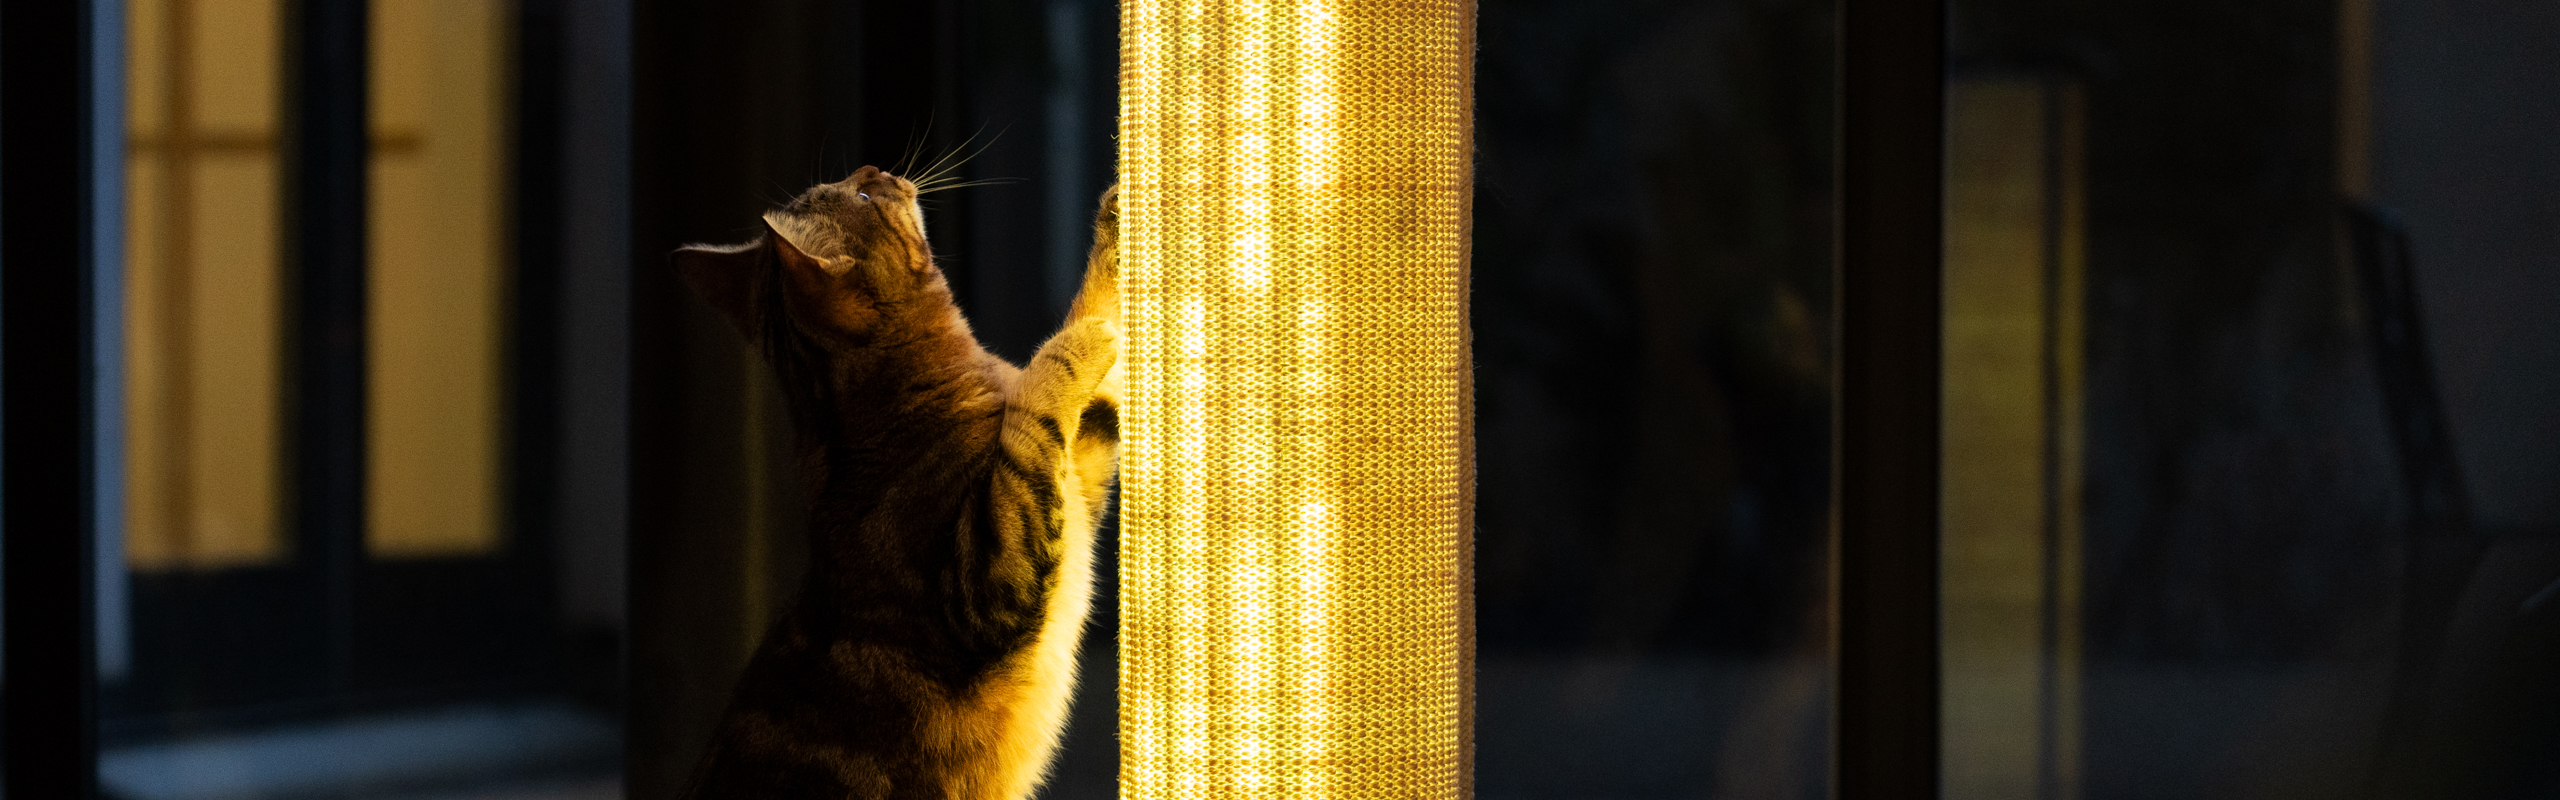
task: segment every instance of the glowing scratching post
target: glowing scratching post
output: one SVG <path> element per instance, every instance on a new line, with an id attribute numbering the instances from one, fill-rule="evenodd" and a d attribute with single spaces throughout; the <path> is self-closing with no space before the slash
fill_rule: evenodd
<path id="1" fill-rule="evenodd" d="M 1456 798 L 1471 795 L 1473 415 L 1466 310 L 1475 3 L 1468 0 L 1122 0 L 1120 145 L 1122 286 L 1126 323 L 1120 666 L 1121 791 L 1124 798 Z"/>

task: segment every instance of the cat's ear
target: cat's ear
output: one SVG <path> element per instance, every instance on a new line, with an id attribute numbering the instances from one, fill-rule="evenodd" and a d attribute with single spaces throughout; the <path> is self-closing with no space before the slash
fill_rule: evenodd
<path id="1" fill-rule="evenodd" d="M 768 257 L 764 239 L 742 245 L 727 246 L 693 245 L 680 248 L 670 257 L 678 274 L 697 296 L 709 304 L 737 329 L 752 337 L 758 323 L 753 314 L 757 306 L 755 298 L 760 289 L 762 266 Z"/>
<path id="2" fill-rule="evenodd" d="M 678 249 L 671 257 L 678 272 L 691 288 L 743 334 L 753 339 L 761 328 L 764 305 L 761 293 L 775 288 L 770 283 L 772 265 L 778 261 L 789 273 L 825 269 L 818 260 L 804 253 L 768 223 L 766 233 L 753 242 L 732 246 L 693 245 Z"/>
<path id="3" fill-rule="evenodd" d="M 764 239 L 772 244 L 777 259 L 787 271 L 799 271 L 812 270 L 829 271 L 823 261 L 807 254 L 791 242 L 789 238 L 776 229 L 770 221 L 765 221 L 766 231 Z"/>

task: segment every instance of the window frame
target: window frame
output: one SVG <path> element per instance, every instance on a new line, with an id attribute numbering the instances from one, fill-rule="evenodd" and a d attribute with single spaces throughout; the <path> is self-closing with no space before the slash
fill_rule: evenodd
<path id="1" fill-rule="evenodd" d="M 9 755 L 0 787 L 12 796 L 82 798 L 95 796 L 97 662 L 94 641 L 95 479 L 91 469 L 94 396 L 90 358 L 96 344 L 90 304 L 97 254 L 88 235 L 96 218 L 95 143 L 96 7 L 77 0 L 0 3 L 0 171 L 9 177 L 0 183 L 0 438 L 6 441 L 5 461 L 18 468 L 0 471 L 0 524 L 13 534 L 0 539 L 0 593 L 5 593 L 5 684 L 0 684 L 0 729 Z"/>
<path id="2" fill-rule="evenodd" d="M 24 796 L 85 796 L 94 778 L 98 736 L 133 739 L 445 701 L 559 691 L 556 614 L 522 612 L 553 607 L 553 523 L 556 330 L 522 323 L 558 301 L 559 93 L 559 0 L 511 4 L 508 38 L 508 153 L 504 353 L 502 545 L 491 557 L 370 560 L 363 546 L 364 318 L 368 0 L 307 0 L 283 5 L 282 233 L 285 341 L 286 557 L 274 567 L 125 574 L 110 526 L 117 510 L 96 505 L 120 496 L 98 464 L 103 397 L 121 381 L 97 348 L 116 342 L 114 306 L 115 235 L 0 238 L 6 263 L 77 265 L 77 269 L 7 270 L 7 453 L 15 463 L 78 466 L 10 470 L 5 485 L 10 530 L 78 532 L 76 537 L 9 536 L 10 675 L 6 724 L 20 733 L 6 781 Z M 120 176 L 124 4 L 113 0 L 33 0 L 8 6 L 5 152 L 8 181 L 6 231 L 92 231 L 113 220 Z M 98 677 L 97 604 L 122 600 L 133 668 L 113 682 Z M 236 686 L 177 686 L 151 664 L 172 659 Z M 259 623 L 208 632 L 188 628 L 227 614 Z"/>
<path id="3" fill-rule="evenodd" d="M 1946 5 L 1943 0 L 1839 0 L 1835 219 L 1833 441 L 1835 661 L 1834 793 L 1845 800 L 1932 799 L 1940 793 L 1939 500 L 1941 372 L 1941 287 L 1946 79 Z"/>

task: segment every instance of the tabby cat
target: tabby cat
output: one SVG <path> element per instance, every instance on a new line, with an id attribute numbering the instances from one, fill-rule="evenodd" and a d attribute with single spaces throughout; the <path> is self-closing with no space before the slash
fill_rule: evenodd
<path id="1" fill-rule="evenodd" d="M 1114 251 L 1115 194 L 1105 193 L 1086 276 L 1064 327 L 1019 368 L 983 349 L 962 317 L 929 249 L 913 182 L 867 165 L 840 182 L 818 185 L 764 218 L 768 231 L 747 245 L 684 247 L 673 258 L 681 277 L 753 342 L 772 366 L 791 408 L 801 475 L 810 498 L 811 571 L 798 598 L 757 649 L 684 796 L 704 800 L 735 798 L 1025 798 L 1042 782 L 1065 723 L 1091 591 L 1092 546 L 1116 466 L 1118 315 Z"/>

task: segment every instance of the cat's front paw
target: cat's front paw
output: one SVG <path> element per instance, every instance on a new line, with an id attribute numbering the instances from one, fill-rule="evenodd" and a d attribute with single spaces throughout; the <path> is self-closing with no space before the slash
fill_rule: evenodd
<path id="1" fill-rule="evenodd" d="M 1103 192 L 1098 206 L 1087 270 L 1070 311 L 1070 319 L 1099 318 L 1117 321 L 1121 314 L 1118 292 L 1117 243 L 1119 224 L 1118 208 L 1119 186 L 1115 184 Z"/>
<path id="2" fill-rule="evenodd" d="M 1025 369 L 1023 381 L 1030 390 L 1045 395 L 1062 409 L 1069 407 L 1079 410 L 1093 397 L 1097 386 L 1118 366 L 1121 335 L 1115 321 L 1100 317 L 1085 317 L 1074 320 L 1042 346 Z"/>
<path id="3" fill-rule="evenodd" d="M 1096 226 L 1098 231 L 1108 231 L 1116 237 L 1118 226 L 1120 185 L 1115 183 L 1105 189 L 1099 200 L 1096 217 Z"/>
<path id="4" fill-rule="evenodd" d="M 1102 317 L 1087 317 L 1071 324 L 1068 329 L 1060 334 L 1058 344 L 1066 349 L 1079 374 L 1092 370 L 1096 375 L 1116 369 L 1122 340 L 1120 326 L 1113 320 Z"/>

